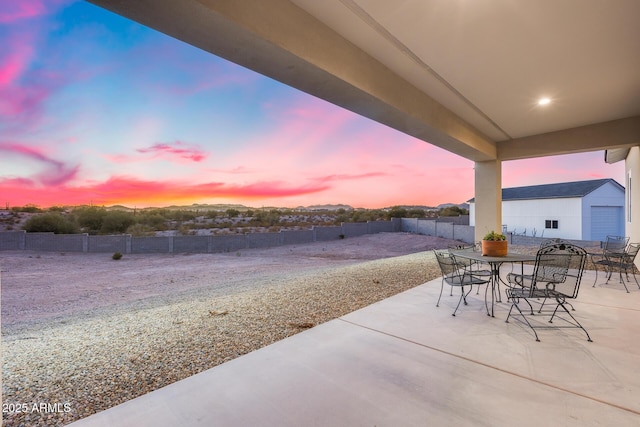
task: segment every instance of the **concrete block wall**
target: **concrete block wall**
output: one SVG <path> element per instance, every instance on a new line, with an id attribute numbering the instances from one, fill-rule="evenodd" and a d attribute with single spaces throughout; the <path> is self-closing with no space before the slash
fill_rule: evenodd
<path id="1" fill-rule="evenodd" d="M 291 244 L 299 244 L 310 243 L 314 241 L 314 230 L 287 230 L 282 232 L 282 244 L 286 245 Z"/>
<path id="2" fill-rule="evenodd" d="M 162 237 L 140 237 L 132 238 L 131 253 L 173 253 L 173 236 L 166 236 Z"/>
<path id="3" fill-rule="evenodd" d="M 368 229 L 369 231 L 369 223 L 343 223 L 342 225 L 343 233 L 345 237 L 352 237 L 361 236 L 367 234 L 369 234 Z"/>
<path id="4" fill-rule="evenodd" d="M 210 236 L 210 244 L 209 253 L 234 252 L 243 249 L 247 248 L 246 238 L 244 234 L 239 235 L 232 235 Z"/>
<path id="5" fill-rule="evenodd" d="M 367 223 L 368 225 L 368 234 L 373 234 L 383 232 L 394 232 L 394 224 L 390 221 L 371 221 Z"/>
<path id="6" fill-rule="evenodd" d="M 313 227 L 314 237 L 314 241 L 329 241 L 344 238 L 344 234 L 343 230 L 341 226 L 319 226 L 317 227 Z"/>
<path id="7" fill-rule="evenodd" d="M 475 232 L 474 227 L 467 225 L 455 225 L 453 229 L 453 239 L 462 241 L 468 243 L 473 243 L 475 240 Z"/>
<path id="8" fill-rule="evenodd" d="M 7 232 L 0 232 L 0 250 L 24 250 L 26 242 L 26 231 L 9 231 Z"/>
<path id="9" fill-rule="evenodd" d="M 246 248 L 264 248 L 278 246 L 282 245 L 282 234 L 278 232 L 279 233 L 249 233 L 245 235 L 247 239 L 247 244 Z"/>
<path id="10" fill-rule="evenodd" d="M 454 233 L 454 225 L 453 223 L 441 222 L 436 222 L 436 236 L 442 238 L 453 239 Z"/>
<path id="11" fill-rule="evenodd" d="M 474 227 L 467 225 L 461 225 L 454 222 L 443 222 L 432 219 L 401 218 L 401 231 L 439 237 L 471 243 L 474 241 Z"/>
<path id="12" fill-rule="evenodd" d="M 88 252 L 96 253 L 103 252 L 108 252 L 112 253 L 119 252 L 124 254 L 129 252 L 128 248 L 130 248 L 131 240 L 131 235 L 118 235 L 98 236 L 90 235 L 88 238 Z"/>
<path id="13" fill-rule="evenodd" d="M 87 234 L 80 234 L 66 235 L 62 234 L 56 235 L 53 233 L 27 233 L 25 237 L 25 250 L 60 252 L 85 252 Z"/>
<path id="14" fill-rule="evenodd" d="M 210 245 L 209 242 L 211 236 L 173 236 L 173 253 L 208 253 Z"/>
<path id="15" fill-rule="evenodd" d="M 320 226 L 307 230 L 289 230 L 276 233 L 253 233 L 217 236 L 177 236 L 133 237 L 129 235 L 102 235 L 90 236 L 86 234 L 66 235 L 58 235 L 51 233 L 27 233 L 23 231 L 0 232 L 0 250 L 29 250 L 42 251 L 108 253 L 209 253 L 230 252 L 250 248 L 264 248 L 283 245 L 311 243 L 315 241 L 328 241 L 382 232 L 398 232 L 403 231 L 405 222 L 417 225 L 418 221 L 395 218 L 390 221 L 373 221 L 366 223 L 344 223 L 340 226 Z M 416 226 L 411 232 L 415 232 L 420 228 Z"/>
<path id="16" fill-rule="evenodd" d="M 12 231 L 0 232 L 0 250 L 31 250 L 35 251 L 109 253 L 209 253 L 232 252 L 250 248 L 264 248 L 283 245 L 311 243 L 317 241 L 328 241 L 380 232 L 407 232 L 442 237 L 469 243 L 474 242 L 474 227 L 425 219 L 404 218 L 393 220 L 389 222 L 381 221 L 354 224 L 350 223 L 339 226 L 324 226 L 314 227 L 310 230 L 290 230 L 277 233 L 256 233 L 214 236 L 133 237 L 129 235 L 108 235 L 90 236 L 86 234 L 68 235 L 58 235 L 51 233 L 27 233 L 23 231 Z M 547 238 L 515 235 L 508 233 L 507 237 L 510 243 L 515 245 L 536 246 Z M 572 241 L 578 245 L 591 248 L 601 246 L 601 241 Z"/>

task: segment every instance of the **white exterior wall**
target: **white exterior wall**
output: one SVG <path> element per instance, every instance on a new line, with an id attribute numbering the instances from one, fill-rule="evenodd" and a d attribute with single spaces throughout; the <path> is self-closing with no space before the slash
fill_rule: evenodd
<path id="1" fill-rule="evenodd" d="M 575 239 L 582 239 L 582 198 L 555 198 L 551 199 L 517 200 L 503 201 L 503 224 L 507 226 L 507 231 L 522 235 L 526 231 L 526 236 L 532 236 L 535 230 L 535 237 Z M 545 229 L 545 220 L 557 220 L 559 229 Z"/>

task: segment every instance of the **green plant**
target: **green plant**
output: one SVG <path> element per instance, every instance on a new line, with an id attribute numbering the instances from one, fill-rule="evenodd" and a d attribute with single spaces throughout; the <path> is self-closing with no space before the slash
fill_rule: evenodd
<path id="1" fill-rule="evenodd" d="M 76 224 L 67 217 L 55 212 L 47 212 L 47 213 L 35 215 L 26 221 L 22 228 L 28 232 L 52 232 L 56 234 L 73 234 L 78 232 L 78 228 Z"/>
<path id="2" fill-rule="evenodd" d="M 504 234 L 498 233 L 494 231 L 491 231 L 484 236 L 483 240 L 494 241 L 502 241 L 506 240 L 506 236 Z"/>
<path id="3" fill-rule="evenodd" d="M 115 260 L 120 260 L 122 257 L 123 256 L 122 253 L 118 252 L 116 252 L 112 255 L 112 259 Z"/>

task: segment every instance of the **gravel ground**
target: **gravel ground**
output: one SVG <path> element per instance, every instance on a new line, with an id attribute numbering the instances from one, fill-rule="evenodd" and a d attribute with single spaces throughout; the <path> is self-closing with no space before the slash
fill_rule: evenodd
<path id="1" fill-rule="evenodd" d="M 430 249 L 448 247 L 453 241 L 433 237 L 398 233 L 381 233 L 341 241 L 282 247 L 265 250 L 245 250 L 234 254 L 150 255 L 125 256 L 122 261 L 112 261 L 109 254 L 90 254 L 0 253 L 2 280 L 3 419 L 6 426 L 60 426 L 116 405 L 222 363 L 440 276 L 440 272 Z"/>

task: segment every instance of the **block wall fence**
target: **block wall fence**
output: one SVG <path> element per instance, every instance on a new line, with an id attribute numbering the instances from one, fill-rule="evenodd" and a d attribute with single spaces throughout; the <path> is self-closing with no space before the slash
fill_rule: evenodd
<path id="1" fill-rule="evenodd" d="M 364 223 L 344 223 L 339 226 L 316 226 L 308 230 L 290 230 L 271 233 L 250 233 L 233 235 L 138 237 L 127 235 L 98 235 L 78 234 L 67 235 L 50 233 L 28 233 L 24 231 L 12 231 L 0 232 L 0 250 L 18 250 L 58 252 L 110 253 L 120 252 L 124 254 L 165 253 L 208 253 L 235 252 L 243 249 L 260 248 L 336 240 L 340 239 L 384 232 L 405 232 L 439 237 L 469 243 L 474 242 L 474 226 L 460 225 L 453 222 L 439 221 L 431 219 L 394 218 L 389 221 L 372 221 Z M 508 239 L 512 244 L 535 245 L 544 239 L 509 234 Z M 590 242 L 596 245 L 601 242 Z"/>
<path id="2" fill-rule="evenodd" d="M 289 230 L 277 232 L 251 233 L 232 235 L 190 236 L 134 237 L 130 235 L 103 235 L 73 234 L 69 235 L 49 233 L 28 233 L 24 231 L 14 231 L 0 232 L 0 250 L 18 250 L 60 252 L 110 253 L 120 252 L 124 254 L 149 253 L 207 253 L 234 252 L 242 249 L 259 248 L 327 241 L 383 232 L 401 232 L 401 219 L 393 219 L 389 221 L 372 221 L 365 223 L 344 223 L 339 226 L 316 226 L 307 230 Z"/>

